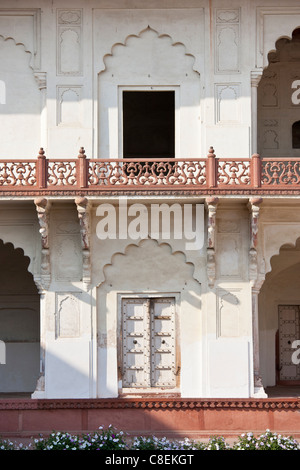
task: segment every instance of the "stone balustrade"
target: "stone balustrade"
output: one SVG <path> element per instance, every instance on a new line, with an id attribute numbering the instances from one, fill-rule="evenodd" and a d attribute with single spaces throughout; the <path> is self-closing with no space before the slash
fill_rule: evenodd
<path id="1" fill-rule="evenodd" d="M 73 159 L 48 159 L 41 148 L 37 159 L 0 160 L 0 194 L 19 194 L 23 195 L 38 194 L 58 194 L 62 191 L 66 194 L 105 194 L 131 192 L 137 194 L 143 193 L 200 194 L 248 194 L 252 193 L 267 194 L 297 194 L 300 189 L 300 158 L 261 158 L 256 153 L 250 158 L 217 158 L 212 147 L 206 158 L 187 158 L 182 160 L 178 158 L 144 159 L 95 159 L 86 157 L 84 149 L 81 148 L 78 157 Z"/>

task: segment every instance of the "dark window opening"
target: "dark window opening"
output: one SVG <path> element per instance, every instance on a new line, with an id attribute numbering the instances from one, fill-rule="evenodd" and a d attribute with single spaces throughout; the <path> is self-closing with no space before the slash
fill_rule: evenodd
<path id="1" fill-rule="evenodd" d="M 123 158 L 175 158 L 175 95 L 174 91 L 123 91 Z"/>
<path id="2" fill-rule="evenodd" d="M 292 127 L 292 147 L 296 149 L 300 149 L 300 121 L 298 121 L 294 123 Z"/>

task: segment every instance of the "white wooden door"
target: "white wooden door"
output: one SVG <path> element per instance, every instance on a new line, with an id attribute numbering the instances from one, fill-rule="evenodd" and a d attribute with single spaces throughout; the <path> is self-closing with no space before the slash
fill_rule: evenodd
<path id="1" fill-rule="evenodd" d="M 141 388 L 158 387 L 164 387 L 171 388 L 176 386 L 176 373 L 175 368 L 176 364 L 175 337 L 175 298 L 128 298 L 122 300 L 123 338 L 123 387 L 137 387 Z"/>
<path id="2" fill-rule="evenodd" d="M 152 343 L 151 341 L 152 351 L 151 357 L 152 363 L 151 370 L 152 374 L 151 381 L 151 385 L 155 387 L 175 387 L 176 384 L 175 367 L 175 301 L 171 298 L 162 298 L 160 299 L 154 299 L 151 303 L 151 315 Z"/>
<path id="3" fill-rule="evenodd" d="M 123 387 L 148 387 L 150 380 L 150 303 L 149 299 L 144 299 L 139 298 L 135 299 L 124 299 L 122 308 L 123 328 Z"/>
<path id="4" fill-rule="evenodd" d="M 279 308 L 279 363 L 280 372 L 279 379 L 282 381 L 300 381 L 300 366 L 293 362 L 293 352 L 296 351 L 292 347 L 294 341 L 300 339 L 299 332 L 299 306 L 289 305 L 281 305 Z"/>

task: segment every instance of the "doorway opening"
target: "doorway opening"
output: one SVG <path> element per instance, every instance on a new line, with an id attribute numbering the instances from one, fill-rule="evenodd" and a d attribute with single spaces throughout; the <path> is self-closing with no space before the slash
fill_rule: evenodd
<path id="1" fill-rule="evenodd" d="M 40 296 L 32 275 L 28 270 L 30 260 L 20 248 L 16 248 L 10 243 L 4 243 L 0 239 L 0 339 L 5 347 L 5 363 L 0 364 L 0 397 L 25 396 L 30 397 L 31 393 L 35 390 L 40 368 Z"/>
<path id="2" fill-rule="evenodd" d="M 127 91 L 123 90 L 123 158 L 175 158 L 175 92 L 170 90 L 166 91 L 151 91 L 137 90 Z"/>

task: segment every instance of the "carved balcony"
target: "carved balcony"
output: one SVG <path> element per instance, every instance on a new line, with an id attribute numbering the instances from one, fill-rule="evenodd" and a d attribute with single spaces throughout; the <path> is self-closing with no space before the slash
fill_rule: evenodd
<path id="1" fill-rule="evenodd" d="M 204 195 L 208 194 L 233 195 L 261 194 L 266 195 L 295 195 L 300 194 L 300 158 L 261 158 L 256 154 L 249 158 L 216 158 L 212 147 L 205 158 L 167 159 L 88 159 L 82 147 L 77 158 L 71 159 L 47 159 L 42 148 L 37 158 L 20 160 L 0 160 L 0 195 L 4 196 L 9 195 L 29 196 L 44 195 L 108 195 L 125 194 L 129 195 L 144 194 L 185 194 Z"/>

